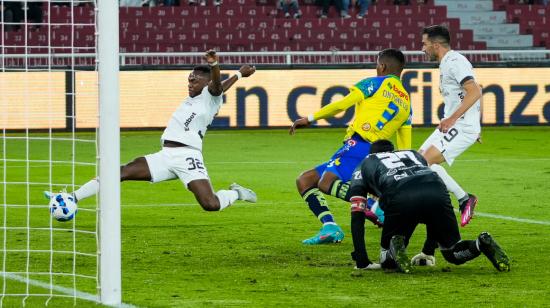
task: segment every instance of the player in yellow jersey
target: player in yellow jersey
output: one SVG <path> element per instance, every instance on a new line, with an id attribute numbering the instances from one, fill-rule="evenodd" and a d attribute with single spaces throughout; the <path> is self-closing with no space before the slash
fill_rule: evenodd
<path id="1" fill-rule="evenodd" d="M 411 149 L 411 120 L 412 112 L 409 95 L 403 86 L 400 77 L 405 61 L 403 53 L 396 49 L 386 49 L 379 53 L 376 66 L 377 76 L 362 80 L 350 88 L 350 93 L 341 100 L 330 103 L 312 115 L 296 120 L 290 129 L 290 134 L 294 134 L 296 129 L 310 125 L 313 121 L 332 117 L 337 114 L 355 105 L 355 118 L 349 126 L 344 141 L 344 145 L 326 162 L 313 169 L 303 172 L 297 179 L 297 187 L 300 194 L 316 217 L 320 220 L 323 226 L 318 234 L 311 238 L 304 240 L 302 243 L 312 245 L 326 243 L 341 242 L 344 236 L 343 231 L 335 222 L 323 193 L 348 201 L 350 197 L 348 193 L 350 179 L 354 170 L 369 152 L 371 143 L 381 139 L 388 139 L 397 133 L 398 149 Z M 364 212 L 370 220 L 376 219 L 370 211 Z"/>

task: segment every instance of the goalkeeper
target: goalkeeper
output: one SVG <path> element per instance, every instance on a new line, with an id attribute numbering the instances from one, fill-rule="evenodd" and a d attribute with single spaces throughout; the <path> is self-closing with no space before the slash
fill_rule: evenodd
<path id="1" fill-rule="evenodd" d="M 318 234 L 303 241 L 304 244 L 311 245 L 340 242 L 344 236 L 342 229 L 337 225 L 325 199 L 323 193 L 345 200 L 349 202 L 349 180 L 354 169 L 369 152 L 371 143 L 377 140 L 390 138 L 397 133 L 397 141 L 400 149 L 411 149 L 411 120 L 412 112 L 409 95 L 403 86 L 400 78 L 405 62 L 404 54 L 396 49 L 386 49 L 379 53 L 376 67 L 377 77 L 364 79 L 350 88 L 350 93 L 341 100 L 329 104 L 310 116 L 301 118 L 295 121 L 290 129 L 290 134 L 294 134 L 296 129 L 310 125 L 313 121 L 330 118 L 344 111 L 355 105 L 355 118 L 349 126 L 342 146 L 328 161 L 302 173 L 296 181 L 298 191 L 313 213 L 323 225 Z M 366 211 L 365 215 L 376 224 L 376 216 L 370 211 Z"/>
<path id="2" fill-rule="evenodd" d="M 461 240 L 457 222 L 446 186 L 436 172 L 431 170 L 423 156 L 414 150 L 395 151 L 392 143 L 387 140 L 380 140 L 372 144 L 370 153 L 354 172 L 350 189 L 352 234 L 354 247 L 352 254 L 357 268 L 368 268 L 371 264 L 365 248 L 364 237 L 364 213 L 367 193 L 380 197 L 380 204 L 386 215 L 381 238 L 381 248 L 380 263 L 383 268 L 397 268 L 400 272 L 411 272 L 412 266 L 405 251 L 411 237 L 418 223 L 426 224 L 427 236 L 438 243 L 442 254 L 448 262 L 459 265 L 477 257 L 482 253 L 487 257 L 498 271 L 509 271 L 510 267 L 507 255 L 491 236 L 485 232 L 481 233 L 476 240 Z"/>

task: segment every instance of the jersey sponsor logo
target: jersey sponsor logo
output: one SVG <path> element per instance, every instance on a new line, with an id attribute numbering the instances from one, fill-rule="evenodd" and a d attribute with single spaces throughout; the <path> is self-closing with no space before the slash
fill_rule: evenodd
<path id="1" fill-rule="evenodd" d="M 370 94 L 372 94 L 374 90 L 374 82 L 371 81 L 367 88 L 367 92 Z"/>
<path id="2" fill-rule="evenodd" d="M 408 174 L 404 173 L 400 173 L 402 174 L 398 174 L 394 175 L 395 182 L 396 181 L 398 181 L 404 178 L 408 177 Z"/>
<path id="3" fill-rule="evenodd" d="M 387 173 L 387 176 L 392 176 L 396 174 L 397 173 L 397 169 L 393 168 L 391 169 L 389 169 Z"/>
<path id="4" fill-rule="evenodd" d="M 192 114 L 188 117 L 184 123 L 184 129 L 185 131 L 189 131 L 190 130 L 189 127 L 190 124 L 196 115 L 195 111 L 194 113 L 193 111 Z"/>
<path id="5" fill-rule="evenodd" d="M 371 127 L 370 123 L 366 123 L 362 125 L 362 130 L 367 131 L 368 131 L 372 128 Z"/>
<path id="6" fill-rule="evenodd" d="M 392 90 L 398 94 L 400 98 L 404 98 L 405 100 L 409 101 L 409 96 L 403 91 L 402 91 L 394 85 L 393 84 Z"/>

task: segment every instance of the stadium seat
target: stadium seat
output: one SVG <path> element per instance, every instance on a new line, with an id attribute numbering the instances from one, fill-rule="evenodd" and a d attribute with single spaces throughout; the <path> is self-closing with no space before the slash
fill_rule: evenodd
<path id="1" fill-rule="evenodd" d="M 121 7 L 119 11 L 120 15 L 120 29 L 121 49 L 130 52 L 149 50 L 166 52 L 179 51 L 202 51 L 198 48 L 215 45 L 227 50 L 297 50 L 328 50 L 333 47 L 342 50 L 374 50 L 392 46 L 417 51 L 420 47 L 420 32 L 423 27 L 433 24 L 444 24 L 453 30 L 453 40 L 460 40 L 460 44 L 466 48 L 484 45 L 473 41 L 473 36 L 471 30 L 461 30 L 458 19 L 448 18 L 446 6 L 434 5 L 431 1 L 427 4 L 416 4 L 397 6 L 388 1 L 382 0 L 369 7 L 366 18 L 360 19 L 353 18 L 347 19 L 340 18 L 332 12 L 328 19 L 318 19 L 319 8 L 313 4 L 314 0 L 306 0 L 300 2 L 303 15 L 301 19 L 284 18 L 280 12 L 275 11 L 275 0 L 225 0 L 221 6 L 212 6 L 210 2 L 204 7 L 197 5 L 189 6 L 186 1 L 181 1 L 180 6 L 136 7 Z M 95 12 L 90 6 L 77 7 L 51 6 L 44 9 L 45 17 L 57 23 L 70 24 L 73 20 L 80 24 L 92 24 Z M 544 8 L 537 6 L 517 6 L 509 4 L 507 0 L 495 0 L 495 5 L 507 4 L 507 18 L 517 18 L 524 15 L 531 17 L 530 21 L 520 21 L 522 31 L 526 32 L 541 27 L 548 27 Z M 95 40 L 93 30 L 76 28 L 74 36 L 79 47 L 89 47 Z M 64 44 L 67 40 L 68 32 L 56 29 L 54 43 Z M 537 44 L 541 46 L 548 41 L 543 32 L 535 38 Z M 351 8 L 350 12 L 354 17 L 358 8 Z"/>

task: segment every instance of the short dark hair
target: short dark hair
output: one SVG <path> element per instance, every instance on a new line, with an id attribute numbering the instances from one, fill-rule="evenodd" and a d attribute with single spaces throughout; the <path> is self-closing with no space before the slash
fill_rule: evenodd
<path id="1" fill-rule="evenodd" d="M 405 62 L 405 57 L 403 53 L 398 49 L 390 48 L 383 50 L 379 52 L 378 57 L 380 61 L 384 61 L 384 62 L 388 61 L 392 62 L 395 66 L 395 70 L 396 69 L 400 71 L 404 68 Z"/>
<path id="2" fill-rule="evenodd" d="M 193 71 L 199 72 L 200 74 L 204 74 L 210 76 L 211 70 L 210 66 L 204 65 L 198 65 L 193 68 Z"/>
<path id="3" fill-rule="evenodd" d="M 451 41 L 450 38 L 450 34 L 448 28 L 442 25 L 434 25 L 426 27 L 422 30 L 422 34 L 426 34 L 427 35 L 429 40 L 432 41 L 436 40 L 443 43 L 449 45 Z"/>
<path id="4" fill-rule="evenodd" d="M 389 140 L 383 139 L 381 139 L 376 141 L 371 144 L 370 153 L 370 154 L 384 152 L 390 152 L 394 151 L 394 147 L 393 143 Z"/>

